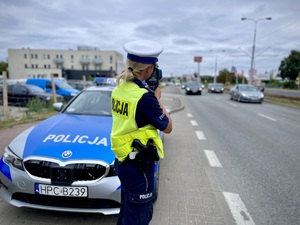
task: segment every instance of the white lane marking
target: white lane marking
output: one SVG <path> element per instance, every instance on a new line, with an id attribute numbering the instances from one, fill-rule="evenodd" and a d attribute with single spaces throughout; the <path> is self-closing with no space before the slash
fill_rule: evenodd
<path id="1" fill-rule="evenodd" d="M 223 194 L 228 205 L 233 216 L 235 220 L 237 225 L 255 225 L 254 221 L 253 220 L 247 210 L 239 195 L 234 193 L 224 192 L 223 193 Z"/>
<path id="2" fill-rule="evenodd" d="M 266 118 L 273 121 L 276 121 L 276 119 L 272 118 L 262 114 L 258 113 L 259 116 Z"/>
<path id="3" fill-rule="evenodd" d="M 189 121 L 191 122 L 192 126 L 198 126 L 198 125 L 197 121 L 193 120 Z"/>
<path id="4" fill-rule="evenodd" d="M 194 116 L 190 113 L 187 113 L 188 118 L 189 117 L 193 117 Z"/>
<path id="5" fill-rule="evenodd" d="M 203 132 L 201 131 L 196 131 L 196 134 L 199 140 L 206 140 L 206 138 Z"/>
<path id="6" fill-rule="evenodd" d="M 235 107 L 237 107 L 237 104 L 232 103 L 228 103 L 231 105 Z"/>
<path id="7" fill-rule="evenodd" d="M 205 153 L 211 167 L 222 167 L 222 166 L 217 157 L 214 151 L 210 150 L 204 150 Z"/>

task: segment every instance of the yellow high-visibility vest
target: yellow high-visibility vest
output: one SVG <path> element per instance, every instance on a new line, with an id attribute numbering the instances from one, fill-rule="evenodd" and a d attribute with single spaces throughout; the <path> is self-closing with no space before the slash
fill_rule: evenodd
<path id="1" fill-rule="evenodd" d="M 149 139 L 153 139 L 154 142 L 157 148 L 158 154 L 160 158 L 164 157 L 163 145 L 158 133 L 157 129 L 151 125 L 147 125 L 141 128 L 138 128 L 135 120 L 136 110 L 138 102 L 141 98 L 148 90 L 145 88 L 141 88 L 133 82 L 129 81 L 124 81 L 113 90 L 111 99 L 112 103 L 112 114 L 113 122 L 111 134 L 111 142 L 112 150 L 116 156 L 119 161 L 123 161 L 132 150 L 131 145 L 134 139 L 139 139 L 142 143 L 142 144 L 146 145 Z"/>

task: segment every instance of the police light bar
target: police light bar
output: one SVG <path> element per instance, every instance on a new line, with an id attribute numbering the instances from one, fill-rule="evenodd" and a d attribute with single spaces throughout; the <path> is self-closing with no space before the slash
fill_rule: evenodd
<path id="1" fill-rule="evenodd" d="M 110 85 L 115 86 L 116 84 L 116 78 L 99 77 L 98 78 L 97 76 L 94 80 L 94 84 L 98 86 L 99 85 Z"/>

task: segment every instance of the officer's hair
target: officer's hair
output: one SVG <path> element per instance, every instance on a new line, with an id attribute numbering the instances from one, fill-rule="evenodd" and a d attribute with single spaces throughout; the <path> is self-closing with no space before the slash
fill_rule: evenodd
<path id="1" fill-rule="evenodd" d="M 146 64 L 138 62 L 133 61 L 127 58 L 126 63 L 126 69 L 119 74 L 116 78 L 116 83 L 118 87 L 120 83 L 125 80 L 125 81 L 129 81 L 133 79 L 135 77 L 139 77 L 141 73 L 141 71 L 147 68 L 147 67 L 152 64 Z"/>

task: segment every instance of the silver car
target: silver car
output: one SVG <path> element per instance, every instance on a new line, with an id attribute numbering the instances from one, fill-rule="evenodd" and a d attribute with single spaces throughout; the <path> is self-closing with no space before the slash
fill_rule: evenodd
<path id="1" fill-rule="evenodd" d="M 231 100 L 235 100 L 239 102 L 247 102 L 262 103 L 264 99 L 264 94 L 255 87 L 255 86 L 247 84 L 240 84 L 236 85 L 230 89 L 230 98 Z"/>

